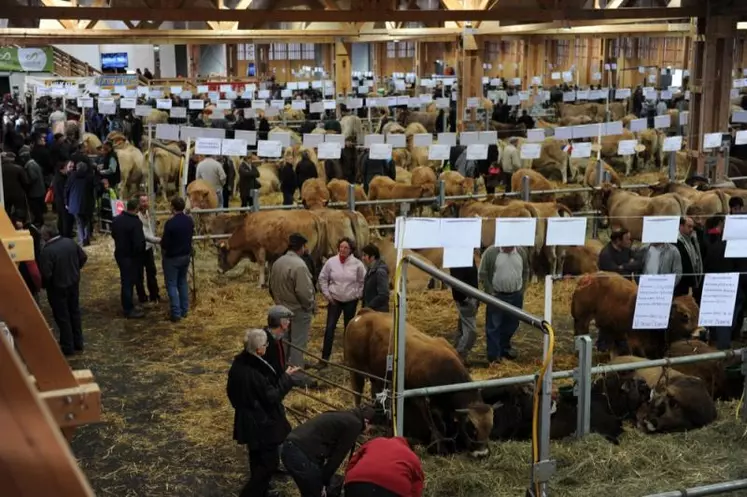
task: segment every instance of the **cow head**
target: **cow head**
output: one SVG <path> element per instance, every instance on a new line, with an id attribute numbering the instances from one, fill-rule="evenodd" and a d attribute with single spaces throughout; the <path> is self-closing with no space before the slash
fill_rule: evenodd
<path id="1" fill-rule="evenodd" d="M 457 439 L 470 453 L 471 457 L 486 457 L 489 453 L 488 442 L 493 426 L 494 415 L 492 407 L 481 402 L 476 402 L 471 404 L 466 408 L 455 410 L 455 421 L 457 425 Z"/>
<path id="2" fill-rule="evenodd" d="M 672 302 L 668 329 L 670 341 L 689 338 L 693 336 L 698 336 L 703 329 L 698 327 L 699 309 L 697 304 L 691 295 L 675 297 Z"/>
<path id="3" fill-rule="evenodd" d="M 591 205 L 592 209 L 599 211 L 602 217 L 599 219 L 601 228 L 607 228 L 609 225 L 609 217 L 608 203 L 614 189 L 612 185 L 608 184 L 604 184 L 599 187 L 594 189 L 591 196 Z"/>
<path id="4" fill-rule="evenodd" d="M 683 375 L 671 379 L 662 391 L 652 391 L 651 398 L 649 402 L 640 408 L 638 415 L 638 428 L 650 433 L 657 432 L 677 432 L 701 427 L 715 420 L 717 415 L 715 406 L 712 399 L 708 393 L 704 382 L 698 378 Z"/>
<path id="5" fill-rule="evenodd" d="M 623 374 L 610 373 L 594 382 L 592 389 L 592 396 L 604 400 L 609 407 L 610 411 L 620 419 L 635 419 L 637 410 L 650 399 L 651 394 L 651 390 L 644 379 L 629 374 L 621 373 Z"/>

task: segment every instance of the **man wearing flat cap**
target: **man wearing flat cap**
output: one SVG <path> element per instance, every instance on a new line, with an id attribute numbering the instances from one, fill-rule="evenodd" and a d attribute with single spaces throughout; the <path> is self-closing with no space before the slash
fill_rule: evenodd
<path id="1" fill-rule="evenodd" d="M 268 339 L 268 344 L 267 349 L 263 357 L 275 370 L 278 377 L 282 375 L 286 368 L 286 354 L 281 340 L 285 337 L 289 329 L 291 320 L 294 315 L 292 311 L 286 307 L 281 305 L 274 305 L 268 310 L 267 319 L 267 326 L 264 330 Z"/>
<path id="2" fill-rule="evenodd" d="M 313 313 L 315 309 L 314 286 L 311 273 L 303 257 L 306 247 L 307 239 L 299 233 L 290 234 L 287 252 L 272 265 L 269 278 L 269 288 L 270 294 L 276 304 L 290 310 L 292 314 L 288 339 L 291 344 L 306 350 Z M 290 365 L 298 367 L 304 367 L 303 355 L 301 351 L 294 348 L 286 348 L 286 356 Z"/>

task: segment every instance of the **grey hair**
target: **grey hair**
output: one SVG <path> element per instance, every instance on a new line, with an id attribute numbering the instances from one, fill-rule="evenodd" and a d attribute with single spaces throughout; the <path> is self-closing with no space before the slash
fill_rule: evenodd
<path id="1" fill-rule="evenodd" d="M 249 329 L 245 331 L 244 340 L 244 347 L 247 352 L 252 353 L 256 353 L 257 349 L 258 349 L 267 344 L 268 340 L 267 336 L 265 331 L 261 329 Z"/>

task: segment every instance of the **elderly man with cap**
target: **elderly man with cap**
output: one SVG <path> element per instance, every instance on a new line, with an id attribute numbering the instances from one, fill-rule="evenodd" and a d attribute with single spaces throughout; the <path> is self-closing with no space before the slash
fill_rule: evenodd
<path id="1" fill-rule="evenodd" d="M 307 239 L 301 234 L 295 233 L 290 235 L 287 252 L 275 261 L 271 268 L 269 280 L 269 290 L 275 304 L 283 306 L 290 310 L 293 314 L 290 325 L 289 338 L 290 344 L 306 350 L 312 318 L 315 308 L 315 291 L 311 272 L 303 258 L 306 247 Z M 295 348 L 286 351 L 290 365 L 300 367 L 304 365 L 302 352 Z"/>
<path id="2" fill-rule="evenodd" d="M 290 326 L 291 320 L 294 315 L 292 311 L 286 307 L 281 305 L 274 305 L 268 310 L 267 322 L 267 326 L 264 330 L 268 339 L 268 346 L 264 358 L 277 372 L 281 372 L 285 370 L 286 364 L 286 357 L 284 348 L 281 342 L 282 338 L 286 335 Z"/>

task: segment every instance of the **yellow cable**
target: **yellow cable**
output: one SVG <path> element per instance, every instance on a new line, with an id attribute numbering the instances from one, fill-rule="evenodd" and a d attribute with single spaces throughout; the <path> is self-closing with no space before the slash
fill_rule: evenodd
<path id="1" fill-rule="evenodd" d="M 554 329 L 550 323 L 543 321 L 542 323 L 543 331 L 548 334 L 549 340 L 547 355 L 543 362 L 534 390 L 533 403 L 532 432 L 532 457 L 534 465 L 539 462 L 539 418 L 540 394 L 542 387 L 543 379 L 551 361 L 554 353 L 555 338 Z M 540 490 L 539 483 L 536 483 L 535 496 L 540 497 Z"/>

